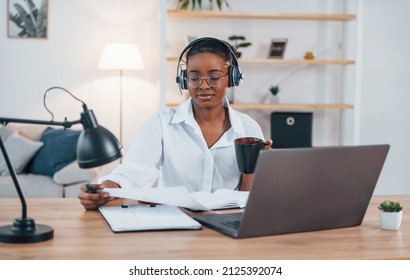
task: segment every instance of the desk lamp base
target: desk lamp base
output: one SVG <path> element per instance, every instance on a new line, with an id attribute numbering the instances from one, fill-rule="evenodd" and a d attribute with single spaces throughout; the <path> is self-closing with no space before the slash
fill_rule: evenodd
<path id="1" fill-rule="evenodd" d="M 13 223 L 13 225 L 9 225 L 0 227 L 0 242 L 9 243 L 32 243 L 45 241 L 53 238 L 53 234 L 54 232 L 52 227 L 45 225 L 36 225 L 34 220 L 30 218 L 16 218 Z"/>

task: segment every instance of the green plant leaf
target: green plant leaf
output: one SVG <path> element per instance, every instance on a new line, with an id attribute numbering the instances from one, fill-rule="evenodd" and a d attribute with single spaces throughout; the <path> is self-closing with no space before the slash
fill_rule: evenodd
<path id="1" fill-rule="evenodd" d="M 37 29 L 29 13 L 27 13 L 25 9 L 19 4 L 15 2 L 14 6 L 18 13 L 18 17 L 13 17 L 19 22 L 17 23 L 16 23 L 19 27 L 23 29 L 18 35 L 21 37 L 36 37 L 37 35 Z"/>
<path id="2" fill-rule="evenodd" d="M 279 86 L 271 86 L 269 89 L 272 95 L 274 95 L 274 96 L 278 94 L 279 92 Z"/>
<path id="3" fill-rule="evenodd" d="M 185 10 L 187 9 L 190 2 L 190 0 L 179 0 L 178 8 L 177 9 Z"/>
<path id="4" fill-rule="evenodd" d="M 241 43 L 238 45 L 238 49 L 240 47 L 247 47 L 251 45 L 251 43 L 249 42 L 243 42 L 245 43 Z"/>
<path id="5" fill-rule="evenodd" d="M 202 2 L 199 0 L 192 0 L 192 10 L 196 10 L 195 9 L 198 2 L 198 8 L 201 8 L 202 6 Z"/>
<path id="6" fill-rule="evenodd" d="M 25 10 L 20 4 L 16 3 L 15 5 L 14 3 L 14 6 L 17 11 L 19 16 L 18 17 L 21 22 L 23 22 L 25 17 L 27 16 L 27 12 Z"/>
<path id="7" fill-rule="evenodd" d="M 184 10 L 188 9 L 188 8 L 191 4 L 191 9 L 194 10 L 197 8 L 200 9 L 202 9 L 202 0 L 179 0 L 177 7 L 177 9 Z M 212 8 L 214 3 L 215 2 L 219 10 L 222 10 L 223 3 L 224 4 L 229 8 L 231 7 L 227 1 L 228 0 L 208 0 Z"/>
<path id="8" fill-rule="evenodd" d="M 22 21 L 21 21 L 19 16 L 17 15 L 12 15 L 10 12 L 9 16 L 9 20 L 15 23 L 17 26 L 22 28 Z"/>
<path id="9" fill-rule="evenodd" d="M 403 209 L 400 203 L 387 200 L 386 200 L 379 204 L 378 208 L 383 211 L 386 212 L 399 212 Z"/>
<path id="10" fill-rule="evenodd" d="M 226 0 L 224 0 L 224 2 L 228 9 L 232 9 L 231 8 L 229 4 Z"/>
<path id="11" fill-rule="evenodd" d="M 25 29 L 28 35 L 28 37 L 37 37 L 38 35 L 37 29 L 32 17 L 28 16 L 25 18 L 24 25 Z"/>
<path id="12" fill-rule="evenodd" d="M 32 1 L 33 0 L 25 0 L 27 4 L 29 9 L 29 13 L 33 15 L 35 20 L 37 20 L 38 10 L 35 5 Z"/>
<path id="13" fill-rule="evenodd" d="M 217 5 L 219 10 L 222 10 L 222 0 L 216 0 Z"/>
<path id="14" fill-rule="evenodd" d="M 37 35 L 40 37 L 46 37 L 47 35 L 47 9 L 46 0 L 43 0 L 40 7 L 38 14 L 37 21 L 37 26 L 39 34 Z"/>
<path id="15" fill-rule="evenodd" d="M 244 36 L 236 35 L 232 35 L 228 37 L 228 39 L 233 41 L 238 40 L 245 40 L 245 37 Z"/>

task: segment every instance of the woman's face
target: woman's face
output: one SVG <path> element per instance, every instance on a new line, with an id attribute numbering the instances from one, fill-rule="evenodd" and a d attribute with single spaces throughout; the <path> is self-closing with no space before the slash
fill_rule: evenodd
<path id="1" fill-rule="evenodd" d="M 220 56 L 212 53 L 205 52 L 196 54 L 190 57 L 187 63 L 187 75 L 189 80 L 198 82 L 198 78 L 204 78 L 209 79 L 209 82 L 218 84 L 218 77 L 221 82 L 219 86 L 215 87 L 211 87 L 205 79 L 199 81 L 200 85 L 197 88 L 190 86 L 188 82 L 188 91 L 195 104 L 202 108 L 211 108 L 215 106 L 220 106 L 223 102 L 226 88 L 228 84 L 228 65 Z"/>

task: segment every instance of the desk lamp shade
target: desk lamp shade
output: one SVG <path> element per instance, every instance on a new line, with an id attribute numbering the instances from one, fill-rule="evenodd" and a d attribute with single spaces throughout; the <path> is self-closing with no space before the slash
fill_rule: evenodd
<path id="1" fill-rule="evenodd" d="M 96 127 L 82 131 L 80 135 L 78 140 L 77 151 L 77 160 L 80 168 L 90 168 L 106 164 L 117 159 L 121 157 L 121 154 L 118 141 L 112 134 L 112 133 L 100 125 Z"/>
<path id="2" fill-rule="evenodd" d="M 115 136 L 108 130 L 98 124 L 92 110 L 85 109 L 81 114 L 81 122 L 83 125 L 83 130 L 79 137 L 77 145 L 77 160 L 80 168 L 90 168 L 102 165 L 113 161 L 121 157 L 121 148 L 119 143 Z"/>

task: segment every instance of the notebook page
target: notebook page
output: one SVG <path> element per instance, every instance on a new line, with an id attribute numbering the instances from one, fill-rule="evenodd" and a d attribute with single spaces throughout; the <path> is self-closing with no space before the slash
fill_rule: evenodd
<path id="1" fill-rule="evenodd" d="M 114 189 L 107 188 L 102 191 L 107 192 L 113 197 L 117 197 L 149 202 L 162 204 L 182 207 L 194 210 L 209 210 L 209 209 L 195 200 L 188 191 L 185 187 L 165 187 L 161 188 L 148 188 L 132 189 L 112 188 Z"/>
<path id="2" fill-rule="evenodd" d="M 222 195 L 226 197 L 229 197 L 233 199 L 238 202 L 240 208 L 244 208 L 246 205 L 249 195 L 250 192 L 248 191 L 240 191 L 228 189 L 219 189 L 213 193 L 215 194 Z"/>
<path id="3" fill-rule="evenodd" d="M 242 208 L 246 206 L 246 203 L 250 192 L 242 192 L 233 190 L 225 189 L 221 189 L 214 192 L 215 193 L 203 192 L 203 191 L 191 193 L 191 195 L 196 201 L 210 209 L 238 208 Z"/>

